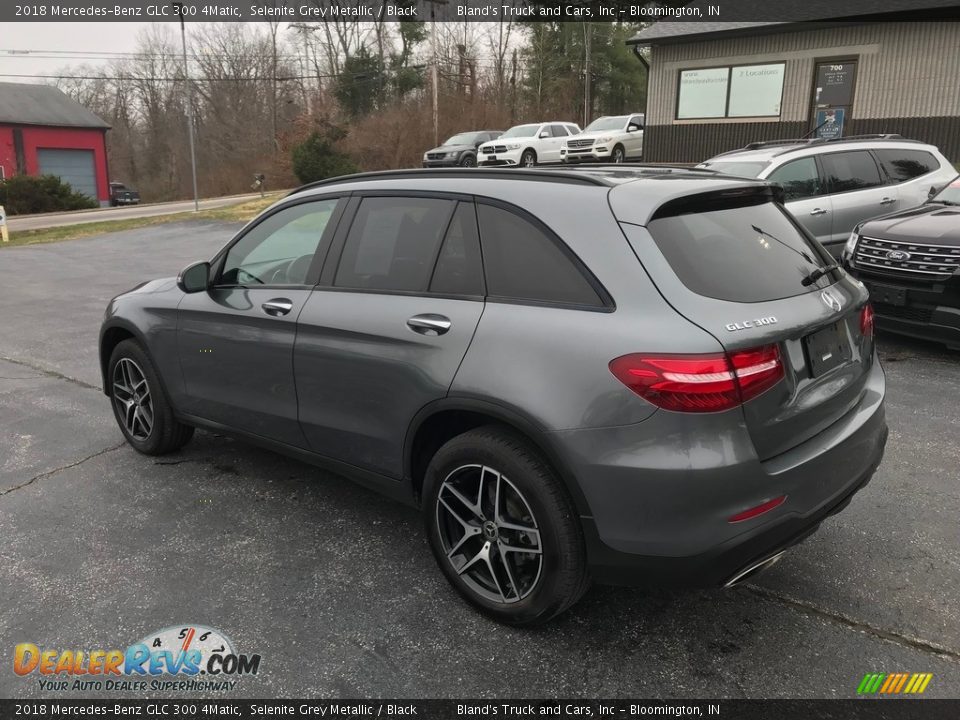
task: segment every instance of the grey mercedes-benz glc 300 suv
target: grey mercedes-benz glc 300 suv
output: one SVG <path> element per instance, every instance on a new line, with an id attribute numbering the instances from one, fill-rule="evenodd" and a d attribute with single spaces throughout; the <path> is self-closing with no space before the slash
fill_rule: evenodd
<path id="1" fill-rule="evenodd" d="M 874 348 L 872 313 L 864 286 L 846 274 L 782 207 L 779 186 L 703 171 L 617 166 L 570 170 L 416 170 L 349 176 L 302 187 L 249 223 L 216 256 L 112 299 L 99 336 L 103 379 L 121 430 L 133 448 L 150 455 L 174 451 L 189 440 L 195 427 L 231 434 L 329 468 L 422 509 L 428 543 L 448 580 L 470 602 L 502 621 L 519 624 L 542 622 L 570 607 L 593 581 L 624 584 L 730 585 L 764 568 L 844 506 L 875 472 L 885 446 L 884 376 Z"/>

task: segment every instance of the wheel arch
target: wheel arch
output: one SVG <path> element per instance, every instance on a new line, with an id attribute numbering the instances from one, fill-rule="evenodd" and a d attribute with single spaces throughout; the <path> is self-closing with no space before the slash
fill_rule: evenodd
<path id="1" fill-rule="evenodd" d="M 109 396 L 108 366 L 111 355 L 118 344 L 126 339 L 134 339 L 146 350 L 146 345 L 145 341 L 138 329 L 122 321 L 118 320 L 101 330 L 99 342 L 99 353 L 101 376 L 103 384 L 102 390 L 104 394 Z"/>
<path id="2" fill-rule="evenodd" d="M 445 398 L 426 405 L 415 415 L 406 435 L 403 454 L 404 477 L 409 479 L 414 500 L 419 505 L 425 471 L 430 459 L 439 447 L 452 438 L 474 428 L 492 424 L 502 425 L 526 439 L 541 453 L 563 483 L 580 516 L 592 516 L 588 503 L 576 479 L 569 470 L 569 465 L 565 463 L 561 452 L 551 440 L 548 433 L 533 419 L 515 411 L 492 402 L 469 398 Z"/>

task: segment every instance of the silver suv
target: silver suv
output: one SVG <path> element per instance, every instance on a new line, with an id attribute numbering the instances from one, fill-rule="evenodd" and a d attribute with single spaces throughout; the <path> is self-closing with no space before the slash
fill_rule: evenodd
<path id="1" fill-rule="evenodd" d="M 846 241 L 855 225 L 867 219 L 920 205 L 946 185 L 956 174 L 956 170 L 935 146 L 889 134 L 854 136 L 830 140 L 788 140 L 751 143 L 741 149 L 721 154 L 697 166 L 735 175 L 778 182 L 785 189 L 785 206 L 835 257 L 839 257 Z"/>
<path id="2" fill-rule="evenodd" d="M 883 372 L 876 356 L 867 293 L 807 237 L 776 201 L 779 187 L 700 171 L 609 165 L 583 170 L 411 170 L 343 177 L 300 188 L 247 225 L 215 257 L 117 296 L 107 306 L 99 342 L 103 382 L 121 431 L 133 449 L 152 455 L 176 451 L 198 427 L 233 435 L 340 473 L 421 509 L 428 543 L 448 580 L 470 602 L 500 620 L 518 625 L 543 621 L 570 607 L 593 581 L 633 584 L 732 585 L 769 565 L 849 501 L 880 463 L 886 439 Z"/>

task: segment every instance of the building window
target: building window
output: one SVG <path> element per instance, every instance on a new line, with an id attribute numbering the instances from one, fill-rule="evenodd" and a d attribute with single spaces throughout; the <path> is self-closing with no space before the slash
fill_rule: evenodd
<path id="1" fill-rule="evenodd" d="M 785 66 L 784 62 L 759 65 L 750 65 L 684 70 L 680 71 L 676 119 L 706 119 L 744 117 L 776 117 L 780 116 Z"/>

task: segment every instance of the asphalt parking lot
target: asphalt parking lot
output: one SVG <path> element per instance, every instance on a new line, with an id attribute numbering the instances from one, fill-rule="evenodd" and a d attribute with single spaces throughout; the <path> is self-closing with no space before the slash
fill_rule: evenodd
<path id="1" fill-rule="evenodd" d="M 888 376 L 890 440 L 881 470 L 848 508 L 766 574 L 738 589 L 679 593 L 596 587 L 572 611 L 546 627 L 527 631 L 504 628 L 470 611 L 446 584 L 428 551 L 417 513 L 315 468 L 209 433 L 200 433 L 182 452 L 162 458 L 142 457 L 123 443 L 101 388 L 95 340 L 107 298 L 148 278 L 174 274 L 191 260 L 208 257 L 237 229 L 230 224 L 176 223 L 61 243 L 0 249 L 0 654 L 0 698 L 52 697 L 32 677 L 19 678 L 10 670 L 14 644 L 28 641 L 46 648 L 121 648 L 162 627 L 197 622 L 222 630 L 242 652 L 262 654 L 260 674 L 240 680 L 231 697 L 853 697 L 865 672 L 933 672 L 925 697 L 960 697 L 960 354 L 929 344 L 880 336 L 881 353 Z"/>

